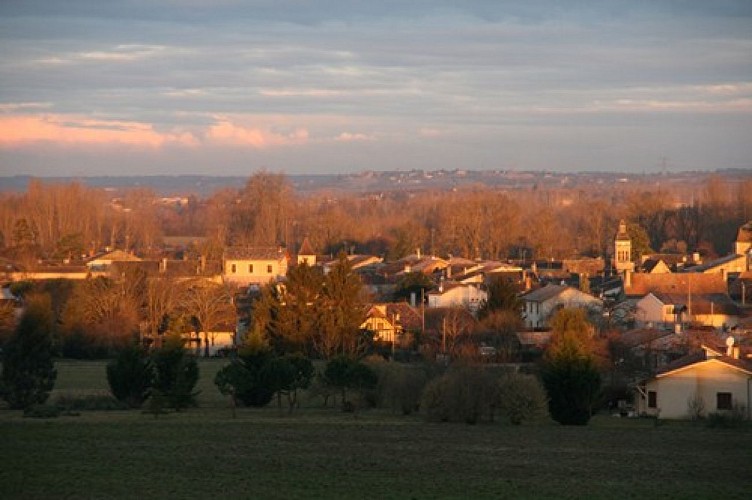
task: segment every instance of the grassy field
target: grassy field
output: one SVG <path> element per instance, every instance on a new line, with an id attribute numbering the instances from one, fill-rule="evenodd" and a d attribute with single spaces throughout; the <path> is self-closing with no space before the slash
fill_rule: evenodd
<path id="1" fill-rule="evenodd" d="M 0 448 L 4 460 L 0 472 L 0 498 L 117 497 L 175 498 L 240 497 L 269 498 L 640 498 L 747 498 L 752 488 L 752 432 L 749 427 L 739 430 L 715 430 L 684 423 L 668 423 L 655 427 L 651 421 L 598 417 L 588 427 L 572 428 L 548 424 L 514 427 L 497 423 L 480 425 L 428 424 L 415 417 L 401 417 L 377 409 L 361 413 L 358 418 L 331 409 L 305 408 L 293 416 L 279 416 L 275 408 L 239 410 L 235 419 L 210 381 L 221 362 L 202 362 L 201 407 L 183 413 L 163 415 L 158 418 L 135 411 L 85 412 L 78 416 L 45 420 L 23 419 L 19 411 L 0 410 Z M 106 390 L 103 363 L 61 362 L 58 394 L 93 393 Z"/>

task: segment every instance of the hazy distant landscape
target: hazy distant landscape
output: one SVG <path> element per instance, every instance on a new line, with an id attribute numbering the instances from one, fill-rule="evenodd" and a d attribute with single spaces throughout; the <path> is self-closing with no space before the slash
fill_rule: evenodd
<path id="1" fill-rule="evenodd" d="M 456 169 L 432 171 L 420 170 L 366 171 L 349 174 L 288 174 L 287 178 L 295 191 L 304 194 L 319 191 L 337 191 L 355 193 L 393 191 L 447 190 L 481 186 L 493 189 L 568 188 L 575 189 L 596 186 L 628 185 L 637 186 L 698 186 L 709 176 L 715 174 L 731 182 L 740 182 L 752 176 L 752 169 L 738 169 L 711 171 L 674 172 L 662 171 L 658 169 L 637 174 L 633 173 L 593 172 L 565 173 L 550 171 L 484 171 Z M 39 178 L 52 184 L 78 182 L 88 187 L 116 190 L 132 188 L 149 188 L 161 196 L 190 195 L 205 197 L 224 188 L 238 189 L 248 180 L 247 176 L 187 175 L 159 175 L 137 176 L 123 175 L 119 176 L 46 177 Z M 0 177 L 0 191 L 24 192 L 33 176 L 19 175 Z"/>

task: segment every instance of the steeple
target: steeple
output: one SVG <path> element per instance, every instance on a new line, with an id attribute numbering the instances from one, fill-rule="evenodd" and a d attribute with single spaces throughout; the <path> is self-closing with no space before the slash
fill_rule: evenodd
<path id="1" fill-rule="evenodd" d="M 619 223 L 618 231 L 615 238 L 614 249 L 614 256 L 613 261 L 615 270 L 620 273 L 634 270 L 634 264 L 631 259 L 631 239 L 627 231 L 627 227 L 626 222 L 622 219 Z"/>
<path id="2" fill-rule="evenodd" d="M 316 265 L 316 255 L 312 248 L 312 246 L 307 236 L 306 235 L 298 252 L 297 259 L 298 265 L 305 263 L 309 266 L 313 266 Z"/>

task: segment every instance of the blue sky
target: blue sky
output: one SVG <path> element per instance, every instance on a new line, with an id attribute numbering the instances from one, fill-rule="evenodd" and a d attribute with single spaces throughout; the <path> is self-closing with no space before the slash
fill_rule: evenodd
<path id="1" fill-rule="evenodd" d="M 116 2 L 74 0 L 68 1 L 0 1 L 0 170 L 1 174 L 66 175 L 206 174 L 243 175 L 261 168 L 290 173 L 323 173 L 420 168 L 648 172 L 659 168 L 664 156 L 670 170 L 752 168 L 752 2 L 748 1 L 348 1 L 120 0 Z"/>

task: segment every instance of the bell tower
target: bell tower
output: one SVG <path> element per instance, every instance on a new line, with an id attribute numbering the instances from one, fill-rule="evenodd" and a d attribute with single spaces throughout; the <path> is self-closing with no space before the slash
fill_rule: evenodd
<path id="1" fill-rule="evenodd" d="M 634 270 L 634 262 L 632 262 L 631 257 L 632 246 L 631 239 L 627 231 L 626 222 L 622 219 L 619 224 L 618 231 L 615 238 L 614 255 L 613 261 L 615 270 L 619 273 L 621 273 Z"/>

